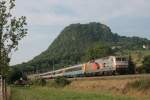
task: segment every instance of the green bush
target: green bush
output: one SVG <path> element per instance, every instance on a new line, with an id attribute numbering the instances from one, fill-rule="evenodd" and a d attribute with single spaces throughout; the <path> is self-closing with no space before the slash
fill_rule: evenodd
<path id="1" fill-rule="evenodd" d="M 46 85 L 46 80 L 44 79 L 40 79 L 39 81 L 39 85 L 44 86 Z"/>
<path id="2" fill-rule="evenodd" d="M 136 68 L 136 72 L 140 74 L 145 73 L 145 70 L 143 66 L 138 67 Z"/>
<path id="3" fill-rule="evenodd" d="M 28 81 L 26 74 L 23 73 L 20 69 L 16 68 L 11 68 L 8 74 L 7 80 L 9 84 L 12 84 L 18 80 L 22 79 L 21 78 L 26 81 L 27 79 Z"/>
<path id="4" fill-rule="evenodd" d="M 146 73 L 150 73 L 150 55 L 146 56 L 145 55 L 143 62 L 144 69 Z"/>
<path id="5" fill-rule="evenodd" d="M 129 87 L 142 90 L 149 89 L 150 89 L 150 79 L 140 79 L 142 80 L 137 80 L 133 82 L 128 83 L 128 87 Z"/>
<path id="6" fill-rule="evenodd" d="M 68 80 L 64 77 L 58 77 L 54 79 L 54 85 L 57 87 L 63 87 L 71 83 L 72 82 Z"/>
<path id="7" fill-rule="evenodd" d="M 47 82 L 46 80 L 41 78 L 42 79 L 38 79 L 32 80 L 33 85 L 44 86 L 48 83 Z"/>
<path id="8" fill-rule="evenodd" d="M 132 58 L 131 57 L 130 55 L 129 58 L 128 65 L 129 63 L 128 70 L 128 74 L 135 74 L 135 63 L 134 63 Z"/>

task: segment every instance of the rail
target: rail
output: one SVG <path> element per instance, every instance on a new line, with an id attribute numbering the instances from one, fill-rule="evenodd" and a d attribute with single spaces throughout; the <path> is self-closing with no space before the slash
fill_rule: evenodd
<path id="1" fill-rule="evenodd" d="M 134 79 L 138 78 L 142 79 L 146 78 L 150 79 L 150 74 L 134 74 L 130 75 L 123 75 L 109 76 L 104 76 L 90 77 L 80 77 L 70 78 L 70 80 L 104 80 L 117 79 Z"/>

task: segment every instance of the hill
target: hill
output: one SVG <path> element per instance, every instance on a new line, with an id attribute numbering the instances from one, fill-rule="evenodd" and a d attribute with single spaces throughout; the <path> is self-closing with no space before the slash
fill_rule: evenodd
<path id="1" fill-rule="evenodd" d="M 66 27 L 48 48 L 48 49 L 40 54 L 30 61 L 29 62 L 16 65 L 18 67 L 25 71 L 36 71 L 37 69 L 41 71 L 48 70 L 46 69 L 52 70 L 53 68 L 57 69 L 61 67 L 72 65 L 87 61 L 88 60 L 92 58 L 98 58 L 109 55 L 116 54 L 121 51 L 121 52 L 127 50 L 142 50 L 143 48 L 142 49 L 143 44 L 150 44 L 150 40 L 144 38 L 134 37 L 119 36 L 118 34 L 111 32 L 111 29 L 107 26 L 103 24 L 94 22 L 86 24 L 79 24 L 81 23 L 76 24 L 72 24 Z"/>

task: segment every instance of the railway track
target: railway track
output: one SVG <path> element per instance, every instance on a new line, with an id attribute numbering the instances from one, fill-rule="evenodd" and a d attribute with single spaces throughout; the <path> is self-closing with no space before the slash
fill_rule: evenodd
<path id="1" fill-rule="evenodd" d="M 132 75 L 123 75 L 109 76 L 103 76 L 89 77 L 80 77 L 70 78 L 70 80 L 103 80 L 116 79 L 132 79 L 139 78 L 143 79 L 146 78 L 150 79 L 150 74 L 136 74 Z"/>

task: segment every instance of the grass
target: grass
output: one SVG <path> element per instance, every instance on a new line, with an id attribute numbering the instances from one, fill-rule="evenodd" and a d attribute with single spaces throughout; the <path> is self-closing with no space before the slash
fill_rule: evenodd
<path id="1" fill-rule="evenodd" d="M 133 82 L 131 82 L 127 84 L 128 86 L 128 87 L 137 89 L 142 90 L 150 89 L 150 79 L 140 79 L 142 80 L 137 80 Z"/>
<path id="2" fill-rule="evenodd" d="M 64 87 L 60 87 L 56 86 L 56 82 L 52 80 L 46 82 L 46 86 L 42 86 L 35 84 L 33 86 L 29 87 L 18 87 L 12 86 L 11 89 L 12 93 L 11 100 L 150 100 L 150 78 L 146 78 L 142 77 L 143 78 L 137 78 L 131 79 L 125 78 L 127 79 L 110 79 L 104 80 L 106 79 L 96 80 L 81 80 L 71 81 L 71 83 Z"/>
<path id="3" fill-rule="evenodd" d="M 124 96 L 114 96 L 109 93 L 103 93 L 101 92 L 97 93 L 90 91 L 92 92 L 86 91 L 76 91 L 67 89 L 57 88 L 40 87 L 35 86 L 33 87 L 12 87 L 12 93 L 11 100 L 137 100 L 136 98 Z"/>

